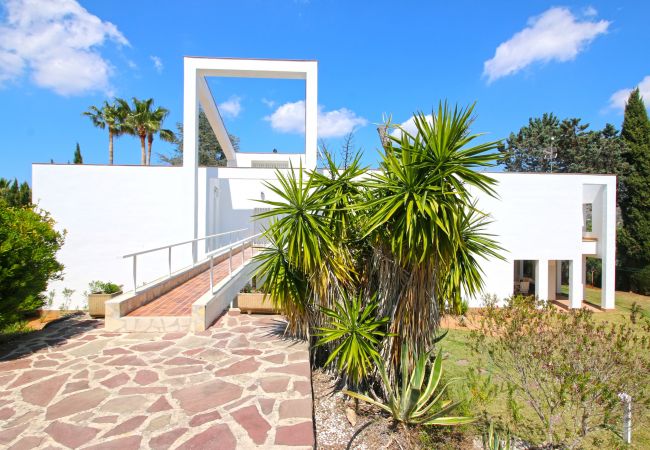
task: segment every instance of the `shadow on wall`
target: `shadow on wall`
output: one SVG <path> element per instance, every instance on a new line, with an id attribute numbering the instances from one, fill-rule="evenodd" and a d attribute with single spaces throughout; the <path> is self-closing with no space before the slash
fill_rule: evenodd
<path id="1" fill-rule="evenodd" d="M 208 182 L 205 208 L 206 214 L 205 220 L 207 225 L 206 234 L 212 234 L 221 233 L 244 228 L 254 231 L 254 221 L 252 217 L 255 213 L 255 209 L 238 209 L 233 205 L 230 184 L 225 180 L 214 180 L 214 182 Z M 216 242 L 205 242 L 205 252 L 228 244 L 229 241 L 220 240 Z"/>

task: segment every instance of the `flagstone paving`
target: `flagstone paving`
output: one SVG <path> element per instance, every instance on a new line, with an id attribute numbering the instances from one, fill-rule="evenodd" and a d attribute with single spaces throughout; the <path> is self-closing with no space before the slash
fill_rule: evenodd
<path id="1" fill-rule="evenodd" d="M 105 332 L 102 321 L 76 317 L 52 325 L 32 337 L 22 340 L 0 356 L 0 448 L 22 449 L 47 448 L 120 449 L 185 449 L 312 448 L 314 444 L 309 356 L 306 342 L 283 339 L 281 332 L 284 325 L 280 316 L 243 315 L 232 311 L 222 317 L 207 331 L 199 333 L 125 333 Z"/>

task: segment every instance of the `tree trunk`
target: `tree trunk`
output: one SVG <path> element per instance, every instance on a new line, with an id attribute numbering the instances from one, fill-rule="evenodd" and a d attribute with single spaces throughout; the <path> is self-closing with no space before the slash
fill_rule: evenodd
<path id="1" fill-rule="evenodd" d="M 147 165 L 151 165 L 151 155 L 153 139 L 153 134 L 149 133 L 151 134 L 148 134 L 148 148 L 147 161 Z"/>
<path id="2" fill-rule="evenodd" d="M 108 132 L 109 134 L 109 164 L 112 165 L 113 165 L 113 159 L 114 154 L 113 143 L 113 133 L 111 129 L 109 128 Z"/>
<path id="3" fill-rule="evenodd" d="M 141 165 L 146 165 L 146 158 L 145 141 L 146 135 L 144 134 L 142 134 L 138 137 L 140 137 L 141 147 Z"/>

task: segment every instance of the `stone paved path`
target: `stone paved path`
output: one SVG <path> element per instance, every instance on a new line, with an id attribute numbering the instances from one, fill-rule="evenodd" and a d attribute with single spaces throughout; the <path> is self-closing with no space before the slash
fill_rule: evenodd
<path id="1" fill-rule="evenodd" d="M 110 333 L 103 330 L 101 321 L 79 317 L 54 324 L 0 356 L 0 448 L 23 449 L 75 448 L 128 450 L 141 448 L 148 449 L 310 448 L 314 445 L 310 372 L 307 344 L 283 339 L 279 332 L 283 324 L 279 316 L 249 316 L 231 312 L 218 320 L 214 326 L 202 333 Z"/>

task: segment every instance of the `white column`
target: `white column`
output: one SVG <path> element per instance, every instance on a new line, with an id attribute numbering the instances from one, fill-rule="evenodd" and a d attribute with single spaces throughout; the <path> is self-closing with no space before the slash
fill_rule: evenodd
<path id="1" fill-rule="evenodd" d="M 197 80 L 197 71 L 195 66 L 191 60 L 186 58 L 184 61 L 184 99 L 183 122 L 184 126 L 183 141 L 183 167 L 188 205 L 190 205 L 189 214 L 191 214 L 191 220 L 192 238 L 198 238 L 198 125 L 198 103 Z M 193 262 L 197 260 L 197 246 L 193 244 L 192 249 Z"/>
<path id="2" fill-rule="evenodd" d="M 535 291 L 536 295 L 539 300 L 547 301 L 549 299 L 548 286 L 549 282 L 548 277 L 548 273 L 549 263 L 547 259 L 541 259 L 536 262 Z"/>
<path id="3" fill-rule="evenodd" d="M 524 260 L 520 260 L 518 261 L 519 273 L 519 279 L 518 281 L 522 279 L 524 276 Z"/>
<path id="4" fill-rule="evenodd" d="M 318 129 L 317 119 L 318 109 L 318 78 L 317 63 L 313 61 L 313 66 L 309 68 L 306 74 L 305 119 L 305 169 L 312 170 L 316 168 L 317 163 Z"/>
<path id="5" fill-rule="evenodd" d="M 562 262 L 563 261 L 560 260 L 556 261 L 556 284 L 555 288 L 557 294 L 561 292 L 562 282 Z"/>
<path id="6" fill-rule="evenodd" d="M 583 299 L 583 288 L 582 277 L 583 273 L 582 266 L 582 257 L 578 257 L 570 261 L 569 278 L 569 308 L 581 308 Z"/>
<path id="7" fill-rule="evenodd" d="M 607 185 L 604 197 L 606 203 L 603 217 L 602 248 L 601 252 L 602 256 L 602 275 L 601 306 L 604 309 L 615 309 L 615 272 L 616 250 L 615 246 L 616 238 L 616 198 L 615 179 Z"/>

